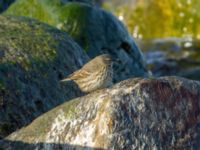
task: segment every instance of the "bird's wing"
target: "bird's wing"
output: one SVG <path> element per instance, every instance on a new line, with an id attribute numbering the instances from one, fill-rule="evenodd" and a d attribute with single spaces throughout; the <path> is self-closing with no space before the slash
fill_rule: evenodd
<path id="1" fill-rule="evenodd" d="M 95 63 L 94 62 L 96 61 L 92 60 L 90 61 L 86 64 L 83 66 L 81 70 L 82 70 L 88 73 L 92 73 L 96 70 L 98 70 L 99 66 L 99 64 Z"/>
<path id="2" fill-rule="evenodd" d="M 79 70 L 70 75 L 70 79 L 75 80 L 79 79 L 84 78 L 90 75 L 90 74 L 91 73 L 86 70 L 82 69 L 80 70 Z"/>
<path id="3" fill-rule="evenodd" d="M 99 70 L 96 68 L 99 68 L 99 64 L 93 63 L 97 60 L 94 59 L 92 60 L 87 63 L 80 69 L 71 74 L 66 78 L 60 81 L 62 82 L 72 80 L 76 80 L 87 77 L 88 76 L 96 70 Z"/>

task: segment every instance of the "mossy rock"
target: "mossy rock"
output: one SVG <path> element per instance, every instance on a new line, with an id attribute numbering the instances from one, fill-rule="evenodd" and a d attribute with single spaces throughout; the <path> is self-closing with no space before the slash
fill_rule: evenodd
<path id="1" fill-rule="evenodd" d="M 31 17 L 36 19 L 54 26 L 60 29 L 62 29 L 66 31 L 74 38 L 80 42 L 82 42 L 82 46 L 87 49 L 87 46 L 83 38 L 86 30 L 86 22 L 88 22 L 88 17 L 90 16 L 87 16 L 89 9 L 92 9 L 89 6 L 77 3 L 66 3 L 60 0 L 17 0 L 5 13 L 5 14 Z M 86 36 L 85 39 L 86 41 Z"/>
<path id="2" fill-rule="evenodd" d="M 34 118 L 59 104 L 74 97 L 82 95 L 76 86 L 70 83 L 62 85 L 60 84 L 59 80 L 81 67 L 88 59 L 87 55 L 84 52 L 65 32 L 60 31 L 55 28 L 32 19 L 22 17 L 0 16 L 0 94 L 0 137 L 3 137 L 10 132 L 32 121 Z M 5 124 L 14 127 L 8 131 L 2 131 L 2 129 L 6 129 Z"/>
<path id="3" fill-rule="evenodd" d="M 102 53 L 108 53 L 119 60 L 119 64 L 115 66 L 114 81 L 116 82 L 132 77 L 145 76 L 147 75 L 147 71 L 144 58 L 140 50 L 129 33 L 127 31 L 126 27 L 115 16 L 108 12 L 100 8 L 91 6 L 86 4 L 73 2 L 69 3 L 63 3 L 62 1 L 54 0 L 18 0 L 4 13 L 7 14 L 22 16 L 26 16 L 31 17 L 52 25 L 60 29 L 65 31 L 86 51 L 88 55 L 92 58 Z"/>

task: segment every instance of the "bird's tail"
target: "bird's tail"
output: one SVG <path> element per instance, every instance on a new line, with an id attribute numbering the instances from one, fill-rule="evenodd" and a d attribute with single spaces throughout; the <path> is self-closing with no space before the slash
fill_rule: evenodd
<path id="1" fill-rule="evenodd" d="M 66 78 L 61 80 L 60 81 L 60 82 L 64 82 L 72 80 L 70 78 Z"/>
<path id="2" fill-rule="evenodd" d="M 69 75 L 65 78 L 61 80 L 60 81 L 60 82 L 64 82 L 73 80 L 75 78 L 73 77 L 76 72 L 75 72 Z"/>

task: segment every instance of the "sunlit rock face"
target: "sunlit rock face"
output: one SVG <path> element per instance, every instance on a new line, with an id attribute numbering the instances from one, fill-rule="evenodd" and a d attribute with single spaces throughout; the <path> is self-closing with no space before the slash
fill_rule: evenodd
<path id="1" fill-rule="evenodd" d="M 143 77 L 148 75 L 144 58 L 140 50 L 131 36 L 127 31 L 126 27 L 114 16 L 112 14 L 97 7 L 93 7 L 82 3 L 65 3 L 55 0 L 36 0 L 33 4 L 29 1 L 25 0 L 21 0 L 15 2 L 5 13 L 5 14 L 31 17 L 47 23 L 67 32 L 86 52 L 92 58 L 103 53 L 108 53 L 118 60 L 118 64 L 114 66 L 115 70 L 114 77 L 114 83 L 131 77 Z"/>
<path id="2" fill-rule="evenodd" d="M 107 149 L 139 149 L 143 150 L 148 149 L 190 149 L 197 150 L 200 138 L 199 131 L 200 111 L 200 82 L 189 80 L 177 77 L 163 77 L 165 78 L 153 79 L 131 79 L 121 82 L 109 89 L 100 90 L 83 97 L 77 98 L 63 104 L 34 120 L 31 124 L 10 135 L 0 142 L 0 146 L 5 149 L 19 148 L 32 149 Z"/>
<path id="3" fill-rule="evenodd" d="M 16 17 L 10 17 L 0 16 L 0 138 L 2 138 L 11 132 L 31 122 L 35 118 L 50 109 L 65 101 L 76 97 L 83 94 L 79 91 L 77 87 L 70 84 L 60 84 L 59 80 L 63 79 L 66 76 L 78 69 L 89 60 L 84 52 L 66 33 L 42 23 L 31 19 Z"/>

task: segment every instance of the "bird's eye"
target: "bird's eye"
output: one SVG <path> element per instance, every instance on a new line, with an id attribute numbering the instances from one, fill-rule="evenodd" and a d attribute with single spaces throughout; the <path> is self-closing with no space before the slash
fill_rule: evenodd
<path id="1" fill-rule="evenodd" d="M 106 57 L 106 60 L 111 61 L 112 59 L 108 57 L 107 59 Z"/>

